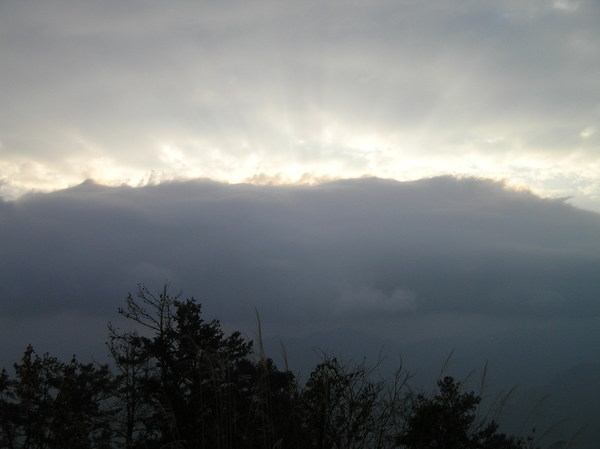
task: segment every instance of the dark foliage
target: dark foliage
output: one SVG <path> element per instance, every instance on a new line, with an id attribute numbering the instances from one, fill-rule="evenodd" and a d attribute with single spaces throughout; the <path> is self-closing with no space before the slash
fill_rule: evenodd
<path id="1" fill-rule="evenodd" d="M 155 295 L 141 285 L 136 295 L 129 295 L 124 309 L 118 311 L 133 323 L 134 330 L 121 331 L 109 325 L 108 347 L 113 360 L 112 366 L 79 363 L 75 357 L 67 364 L 47 355 L 38 356 L 31 346 L 27 348 L 20 362 L 14 365 L 14 376 L 4 369 L 0 374 L 0 448 L 15 449 L 161 449 L 174 448 L 265 449 L 270 448 L 313 449 L 384 449 L 396 447 L 411 449 L 523 449 L 531 448 L 531 441 L 511 437 L 499 432 L 496 422 L 477 422 L 475 410 L 481 399 L 473 393 L 463 392 L 460 384 L 448 376 L 439 382 L 437 392 L 430 397 L 421 394 L 414 396 L 405 388 L 409 377 L 400 368 L 390 380 L 378 377 L 377 365 L 345 364 L 335 358 L 325 357 L 314 369 L 305 385 L 301 386 L 290 371 L 280 369 L 265 355 L 261 345 L 257 355 L 253 350 L 253 344 L 236 331 L 226 336 L 217 320 L 204 321 L 199 304 L 193 298 L 184 300 L 169 294 L 166 287 Z"/>
<path id="2" fill-rule="evenodd" d="M 531 447 L 531 441 L 508 436 L 498 432 L 498 426 L 496 422 L 480 423 L 476 421 L 476 409 L 481 399 L 472 392 L 462 392 L 460 383 L 456 381 L 451 377 L 445 377 L 438 382 L 438 392 L 430 398 L 420 394 L 411 402 L 405 429 L 397 438 L 397 442 L 400 447 L 408 449 L 433 449 L 437 448 L 452 449 L 523 449 Z"/>
<path id="3" fill-rule="evenodd" d="M 38 356 L 30 345 L 25 351 L 20 363 L 14 364 L 15 376 L 12 380 L 5 369 L 0 376 L 0 447 L 26 449 L 53 449 L 65 448 L 82 449 L 111 447 L 110 424 L 114 415 L 108 403 L 113 394 L 114 386 L 112 376 L 107 366 L 97 366 L 93 364 L 83 364 L 73 358 L 67 365 L 46 354 Z"/>
<path id="4" fill-rule="evenodd" d="M 286 423 L 281 419 L 288 414 L 295 387 L 295 378 L 291 373 L 279 371 L 270 359 L 256 361 L 252 357 L 252 343 L 244 339 L 238 331 L 226 336 L 217 320 L 206 321 L 202 318 L 200 305 L 192 298 L 183 301 L 170 295 L 165 288 L 157 297 L 141 285 L 136 298 L 130 295 L 127 300 L 127 308 L 119 312 L 139 325 L 139 332 L 118 333 L 115 329 L 111 330 L 109 346 L 121 372 L 123 419 L 122 430 L 126 447 L 163 447 L 222 448 L 269 447 L 282 438 Z"/>

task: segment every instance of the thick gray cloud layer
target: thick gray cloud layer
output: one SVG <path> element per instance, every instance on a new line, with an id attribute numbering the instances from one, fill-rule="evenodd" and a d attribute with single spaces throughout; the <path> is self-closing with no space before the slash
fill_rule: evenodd
<path id="1" fill-rule="evenodd" d="M 201 177 L 230 180 L 259 179 L 289 180 L 370 175 L 411 180 L 442 173 L 465 173 L 506 179 L 551 195 L 575 195 L 580 204 L 598 201 L 600 96 L 599 74 L 600 10 L 595 0 L 445 1 L 260 1 L 79 1 L 49 0 L 38 4 L 11 0 L 0 3 L 0 175 L 2 192 L 10 196 L 29 188 L 51 188 L 77 184 L 87 177 L 136 185 L 154 178 Z"/>
<path id="2" fill-rule="evenodd" d="M 311 187 L 283 187 L 221 184 L 209 181 L 174 182 L 140 188 L 106 187 L 89 182 L 73 188 L 48 194 L 36 194 L 0 204 L 0 273 L 0 307 L 6 340 L 22 347 L 28 339 L 48 343 L 46 331 L 58 339 L 77 334 L 89 323 L 90 331 L 79 343 L 103 340 L 105 321 L 116 319 L 115 311 L 128 291 L 134 291 L 139 281 L 156 290 L 166 281 L 203 301 L 206 313 L 220 317 L 229 325 L 250 329 L 257 308 L 268 332 L 291 336 L 341 327 L 357 329 L 387 338 L 422 339 L 437 337 L 449 338 L 544 329 L 592 329 L 600 314 L 600 217 L 557 200 L 541 199 L 526 191 L 506 190 L 502 184 L 484 180 L 444 177 L 406 183 L 376 179 L 343 180 Z"/>

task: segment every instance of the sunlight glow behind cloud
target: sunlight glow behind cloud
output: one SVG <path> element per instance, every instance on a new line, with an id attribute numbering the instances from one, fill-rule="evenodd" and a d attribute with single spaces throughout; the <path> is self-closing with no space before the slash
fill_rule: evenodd
<path id="1" fill-rule="evenodd" d="M 488 177 L 530 187 L 542 195 L 573 195 L 573 203 L 600 210 L 598 202 L 600 138 L 595 127 L 600 120 L 600 25 L 600 6 L 595 1 L 493 1 L 359 2 L 351 6 L 343 2 L 193 2 L 181 0 L 167 6 L 160 2 L 70 2 L 51 0 L 35 7 L 15 0 L 0 4 L 0 92 L 4 107 L 0 114 L 0 195 L 13 198 L 29 190 L 51 190 L 78 184 L 88 177 L 112 185 L 204 177 L 230 182 L 292 183 L 369 175 L 404 180 L 446 174 Z"/>

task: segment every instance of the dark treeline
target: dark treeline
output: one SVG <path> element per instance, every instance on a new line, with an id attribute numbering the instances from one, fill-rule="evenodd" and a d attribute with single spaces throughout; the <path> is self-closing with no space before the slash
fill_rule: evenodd
<path id="1" fill-rule="evenodd" d="M 479 408 L 480 396 L 462 389 L 461 383 L 450 377 L 440 379 L 435 391 L 429 395 L 414 393 L 408 386 L 409 375 L 400 369 L 389 378 L 380 378 L 376 368 L 361 364 L 345 364 L 334 358 L 323 358 L 302 386 L 292 371 L 279 369 L 265 354 L 259 337 L 258 349 L 238 332 L 226 335 L 217 320 L 204 321 L 200 305 L 193 298 L 184 300 L 169 294 L 166 287 L 156 296 L 141 285 L 137 295 L 128 295 L 126 307 L 118 312 L 135 323 L 134 330 L 124 332 L 109 325 L 108 347 L 112 358 L 111 366 L 79 362 L 75 357 L 66 364 L 47 354 L 39 355 L 29 346 L 10 374 L 5 368 L 0 375 L 0 447 L 12 449 L 206 448 L 213 449 L 275 448 L 330 449 L 372 448 L 517 449 L 533 448 L 533 440 L 513 437 L 499 432 L 495 421 L 480 418 Z"/>

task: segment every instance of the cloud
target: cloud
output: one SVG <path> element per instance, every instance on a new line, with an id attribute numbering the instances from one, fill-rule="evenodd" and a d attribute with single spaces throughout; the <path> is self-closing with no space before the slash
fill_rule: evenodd
<path id="1" fill-rule="evenodd" d="M 553 2 L 553 8 L 564 11 L 569 12 L 574 12 L 578 10 L 580 5 L 578 1 L 564 0 L 558 0 Z"/>
<path id="2" fill-rule="evenodd" d="M 598 121 L 598 28 L 595 2 L 497 2 L 370 2 L 349 6 L 344 2 L 197 2 L 179 1 L 168 7 L 159 2 L 101 3 L 82 1 L 74 8 L 62 1 L 52 0 L 37 8 L 15 1 L 3 2 L 0 16 L 2 68 L 1 95 L 6 106 L 0 114 L 3 171 L 10 174 L 11 192 L 31 188 L 49 189 L 77 184 L 88 176 L 114 184 L 138 185 L 153 172 L 161 179 L 208 177 L 236 182 L 263 175 L 296 182 L 306 173 L 314 177 L 354 177 L 367 174 L 398 179 L 413 179 L 450 172 L 512 179 L 520 175 L 513 168 L 516 153 L 525 168 L 539 165 L 559 172 L 550 163 L 559 159 L 561 168 L 574 173 L 597 161 L 596 145 L 579 138 L 580 132 Z M 547 193 L 549 186 L 533 177 L 517 180 Z M 597 171 L 581 182 L 591 185 L 597 182 Z M 477 144 L 492 139 L 502 145 Z"/>
<path id="3" fill-rule="evenodd" d="M 66 190 L 26 195 L 15 201 L 0 200 L 0 342 L 0 366 L 10 367 L 28 344 L 66 360 L 74 353 L 81 359 L 106 360 L 106 322 L 125 330 L 132 326 L 116 314 L 129 291 L 135 294 L 138 281 L 157 292 L 167 280 L 172 292 L 201 301 L 204 317 L 220 319 L 226 331 L 238 330 L 255 339 L 257 310 L 268 352 L 280 364 L 279 350 L 283 342 L 292 368 L 304 378 L 318 360 L 318 350 L 371 364 L 384 354 L 383 369 L 395 369 L 399 353 L 406 369 L 418 376 L 413 381 L 428 388 L 434 383 L 443 360 L 455 349 L 450 365 L 451 374 L 461 378 L 487 362 L 491 377 L 501 389 L 514 383 L 538 385 L 577 363 L 599 361 L 595 343 L 600 337 L 600 279 L 600 215 L 575 208 L 563 200 L 550 200 L 485 179 L 443 177 L 410 182 L 365 178 L 296 186 L 228 184 L 205 180 L 159 183 L 136 188 L 103 186 L 90 180 Z"/>
<path id="4" fill-rule="evenodd" d="M 112 319 L 125 294 L 141 281 L 157 288 L 166 281 L 205 302 L 207 311 L 236 323 L 249 320 L 255 307 L 278 330 L 356 324 L 363 327 L 394 315 L 402 320 L 445 314 L 478 314 L 482 316 L 554 320 L 600 316 L 600 305 L 597 301 L 600 221 L 598 215 L 573 208 L 562 201 L 541 199 L 526 191 L 507 190 L 502 184 L 483 180 L 445 177 L 406 183 L 376 179 L 360 179 L 297 187 L 230 185 L 207 181 L 173 182 L 138 188 L 101 186 L 90 181 L 73 188 L 48 194 L 33 194 L 1 204 L 0 235 L 3 248 L 0 260 L 4 281 L 0 287 L 2 315 L 18 321 L 65 312 Z"/>
<path id="5" fill-rule="evenodd" d="M 404 313 L 408 311 L 415 311 L 417 306 L 415 293 L 401 288 L 394 289 L 391 293 L 387 294 L 383 291 L 364 284 L 356 287 L 347 287 L 342 290 L 339 296 L 337 307 L 343 311 L 348 311 L 353 314 L 359 316 L 363 316 L 366 314 L 393 314 Z"/>

